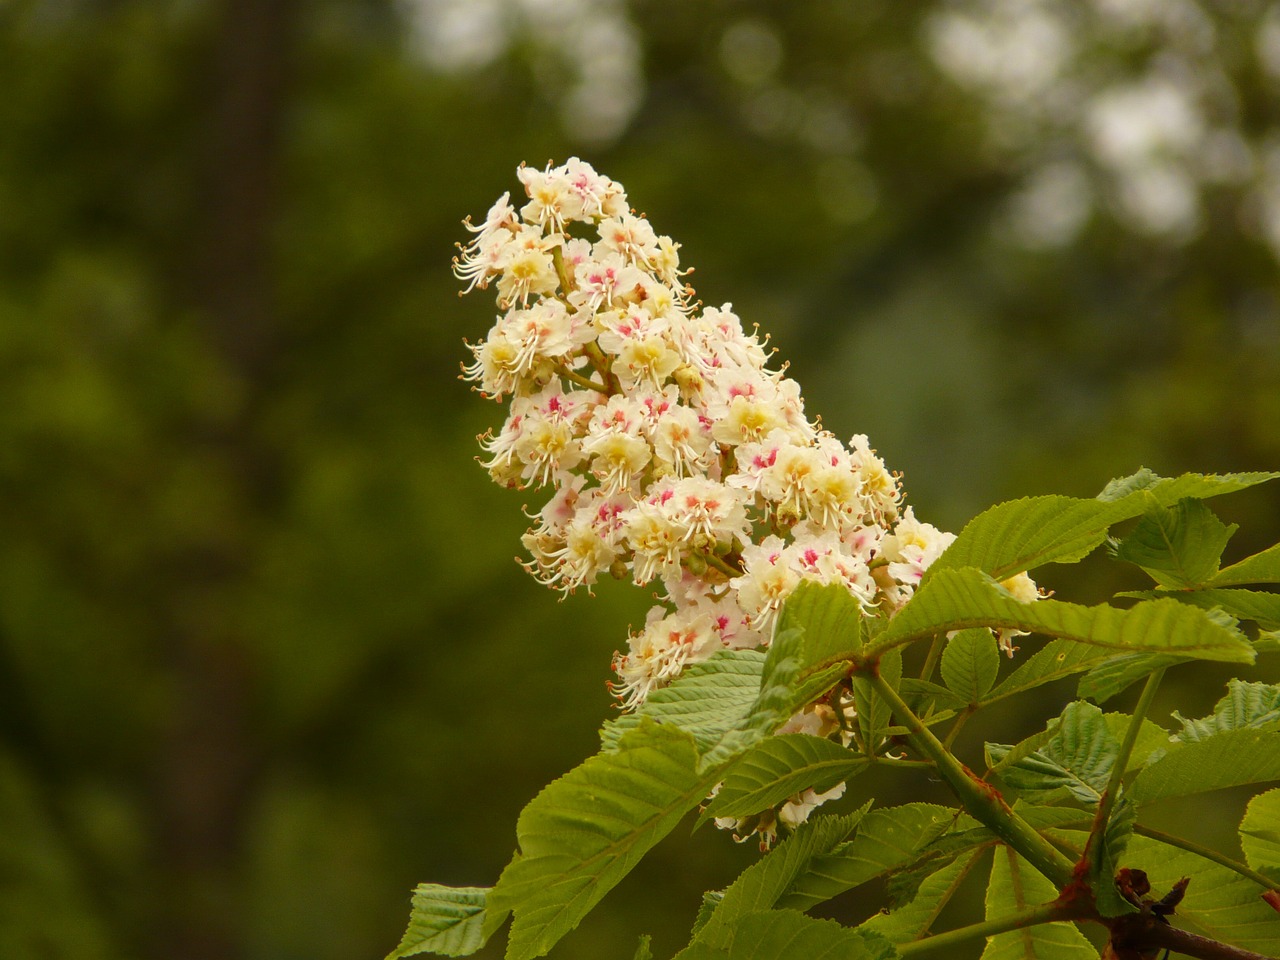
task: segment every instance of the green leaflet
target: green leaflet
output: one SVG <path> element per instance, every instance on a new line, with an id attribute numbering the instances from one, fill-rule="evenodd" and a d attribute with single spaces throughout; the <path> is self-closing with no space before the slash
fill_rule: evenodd
<path id="1" fill-rule="evenodd" d="M 1177 909 L 1175 922 L 1179 927 L 1272 957 L 1280 956 L 1280 922 L 1274 909 L 1261 899 L 1259 885 L 1235 872 L 1180 848 L 1173 847 L 1145 837 L 1135 835 L 1131 838 L 1123 859 L 1123 866 L 1138 867 L 1147 872 L 1154 895 L 1163 896 L 1180 877 L 1190 877 L 1191 881 L 1184 899 Z"/>
<path id="2" fill-rule="evenodd" d="M 939 633 L 972 627 L 998 627 L 1029 631 L 1123 651 L 1164 652 L 1232 662 L 1252 662 L 1255 651 L 1246 639 L 1218 617 L 1170 599 L 1144 601 L 1125 611 L 1105 605 L 1089 607 L 1047 599 L 1025 604 L 1019 601 L 984 574 L 976 569 L 943 570 L 928 580 L 873 643 L 874 650 L 883 650 Z"/>
<path id="3" fill-rule="evenodd" d="M 792 910 L 774 910 L 750 914 L 743 918 L 731 947 L 723 955 L 729 960 L 795 960 L 799 958 L 818 960 L 890 960 L 897 955 L 891 944 L 831 920 L 819 920 Z"/>
<path id="4" fill-rule="evenodd" d="M 639 726 L 622 737 L 615 752 L 597 754 L 547 787 L 525 807 L 516 825 L 520 852 L 507 867 L 489 897 L 489 908 L 497 913 L 514 912 L 507 953 L 509 960 L 525 960 L 545 954 L 558 940 L 575 927 L 592 907 L 690 810 L 697 806 L 714 784 L 718 774 L 700 773 L 698 753 L 692 735 L 671 725 L 661 725 L 646 717 Z"/>
<path id="5" fill-rule="evenodd" d="M 1097 960 L 1098 953 L 1071 922 L 1054 922 L 1006 932 L 990 937 L 981 960 Z M 997 848 L 993 861 L 985 902 L 985 919 L 992 920 L 1056 899 L 1058 892 L 1049 881 L 1007 847 Z"/>
<path id="6" fill-rule="evenodd" d="M 606 722 L 601 731 L 602 748 L 607 751 L 616 750 L 621 739 L 626 733 L 638 727 L 644 717 L 678 726 L 692 735 L 700 750 L 706 750 L 723 739 L 727 733 L 743 725 L 759 695 L 765 654 L 756 650 L 725 651 L 715 653 L 705 661 L 689 666 L 680 677 L 666 687 L 653 691 L 637 711 Z"/>
<path id="7" fill-rule="evenodd" d="M 1183 796 L 1233 786 L 1280 779 L 1280 732 L 1245 729 L 1227 731 L 1173 748 L 1164 756 L 1143 768 L 1131 784 L 1128 795 L 1133 802 L 1141 804 L 1165 798 Z"/>
<path id="8" fill-rule="evenodd" d="M 391 960 L 427 953 L 453 957 L 469 956 L 481 948 L 488 937 L 483 932 L 487 888 L 466 887 L 454 888 L 433 884 L 422 884 L 415 889 L 408 928 L 400 944 L 386 959 Z"/>
<path id="9" fill-rule="evenodd" d="M 1199 499 L 1185 498 L 1170 507 L 1157 507 L 1145 513 L 1132 533 L 1114 547 L 1115 558 L 1139 566 L 1163 588 L 1191 589 L 1201 586 L 1218 572 L 1220 558 L 1228 540 L 1239 527 L 1235 525 L 1227 526 Z"/>
<path id="10" fill-rule="evenodd" d="M 845 816 L 817 816 L 799 827 L 793 834 L 747 870 L 725 890 L 713 907 L 709 917 L 700 923 L 695 936 L 695 942 L 720 949 L 731 947 L 745 917 L 758 911 L 772 909 L 801 875 L 807 871 L 815 858 L 828 854 L 858 826 L 869 807 L 869 803 L 858 811 Z"/>
<path id="11" fill-rule="evenodd" d="M 942 678 L 946 686 L 966 703 L 977 703 L 990 691 L 1000 670 L 1000 656 L 995 639 L 989 630 L 980 628 L 961 631 L 950 638 L 942 654 L 940 666 Z"/>
<path id="12" fill-rule="evenodd" d="M 835 742 L 806 734 L 786 734 L 768 738 L 746 752 L 730 769 L 718 793 L 705 812 L 704 817 L 744 817 L 770 808 L 809 787 L 821 793 L 869 768 L 870 761 Z"/>
<path id="13" fill-rule="evenodd" d="M 1050 562 L 1077 562 L 1102 543 L 1112 524 L 1140 515 L 1155 506 L 1165 506 L 1184 498 L 1205 498 L 1233 492 L 1280 476 L 1274 473 L 1251 473 L 1217 476 L 1188 474 L 1175 479 L 1160 478 L 1145 468 L 1132 476 L 1112 481 L 1097 499 L 1088 500 L 1062 496 L 1045 496 L 1011 501 L 994 506 L 973 519 L 926 574 L 926 582 L 939 571 L 971 567 L 979 569 L 1000 580 Z"/>
<path id="14" fill-rule="evenodd" d="M 1280 593 L 1242 589 L 1210 588 L 1176 594 L 1176 598 L 1204 609 L 1218 608 L 1237 620 L 1246 620 L 1255 622 L 1262 628 L 1267 630 L 1280 628 Z"/>
<path id="15" fill-rule="evenodd" d="M 912 677 L 903 677 L 900 682 L 898 692 L 916 714 L 926 719 L 942 711 L 955 711 L 969 704 L 944 686 Z"/>
<path id="16" fill-rule="evenodd" d="M 1092 666 L 1115 656 L 1112 651 L 1089 644 L 1069 640 L 1057 639 L 1051 641 L 1033 654 L 993 690 L 984 702 L 989 703 L 1033 689 L 1041 685 L 1090 669 Z"/>
<path id="17" fill-rule="evenodd" d="M 921 884 L 943 866 L 957 857 L 973 851 L 977 848 L 990 846 L 996 842 L 994 834 L 967 814 L 961 814 L 947 831 L 918 850 L 916 858 L 912 863 L 895 870 L 886 877 L 886 892 L 889 910 L 895 910 L 916 898 Z"/>
<path id="18" fill-rule="evenodd" d="M 1120 744 L 1099 708 L 1085 701 L 1076 701 L 1066 707 L 1049 737 L 1033 752 L 1000 768 L 999 775 L 1002 782 L 1030 802 L 1050 801 L 1065 791 L 1085 804 L 1096 804 L 1106 786 Z"/>
<path id="19" fill-rule="evenodd" d="M 1127 775 L 1164 755 L 1170 746 L 1168 730 L 1149 719 L 1144 717 L 1125 769 Z M 1122 741 L 1133 718 L 1130 714 L 1112 712 L 1104 714 L 1104 719 L 1117 743 Z"/>
<path id="20" fill-rule="evenodd" d="M 1132 653 L 1107 659 L 1093 667 L 1080 681 L 1077 688 L 1078 696 L 1091 699 L 1101 704 L 1122 692 L 1134 683 L 1148 676 L 1157 669 L 1187 662 L 1188 658 L 1162 654 Z"/>
<path id="21" fill-rule="evenodd" d="M 1239 828 L 1241 846 L 1248 865 L 1260 873 L 1275 880 L 1280 880 L 1280 787 L 1256 795 L 1249 803 Z"/>
<path id="22" fill-rule="evenodd" d="M 1215 706 L 1213 714 L 1203 719 L 1189 721 L 1174 711 L 1172 717 L 1183 724 L 1183 729 L 1177 735 L 1178 739 L 1187 742 L 1203 740 L 1229 730 L 1246 729 L 1275 729 L 1280 726 L 1280 686 L 1232 679 L 1228 683 L 1228 692 Z"/>
<path id="23" fill-rule="evenodd" d="M 855 836 L 826 855 L 816 855 L 777 903 L 778 907 L 805 910 L 869 880 L 913 863 L 927 846 L 956 822 L 957 813 L 953 808 L 921 803 L 913 803 L 869 812 L 862 820 Z"/>
<path id="24" fill-rule="evenodd" d="M 902 943 L 919 939 L 927 935 L 936 919 L 958 890 L 973 868 L 992 843 L 967 851 L 929 874 L 920 884 L 915 897 L 907 904 L 889 913 L 877 914 L 863 923 L 860 928 L 878 933 L 894 943 Z"/>
<path id="25" fill-rule="evenodd" d="M 1113 808 L 1100 844 L 1089 847 L 1089 880 L 1095 895 L 1095 906 L 1104 917 L 1114 917 L 1135 912 L 1136 908 L 1123 897 L 1115 886 L 1114 878 L 1124 862 L 1123 857 L 1133 833 L 1136 820 L 1136 808 L 1123 796 Z"/>
<path id="26" fill-rule="evenodd" d="M 786 657 L 794 657 L 799 661 L 802 674 L 840 659 L 849 659 L 861 652 L 865 630 L 866 615 L 858 601 L 840 584 L 821 584 L 804 580 L 785 602 L 780 613 L 765 672 L 767 677 L 774 663 Z"/>
<path id="27" fill-rule="evenodd" d="M 1208 582 L 1208 586 L 1217 587 L 1267 583 L 1280 583 L 1280 544 L 1277 544 L 1222 570 Z"/>
<path id="28" fill-rule="evenodd" d="M 851 679 L 857 710 L 857 720 L 861 734 L 862 744 L 868 754 L 876 754 L 886 737 L 893 718 L 891 706 L 875 691 L 870 679 L 855 673 Z M 900 651 L 893 650 L 881 658 L 879 668 L 881 676 L 896 688 L 901 680 L 902 660 Z"/>

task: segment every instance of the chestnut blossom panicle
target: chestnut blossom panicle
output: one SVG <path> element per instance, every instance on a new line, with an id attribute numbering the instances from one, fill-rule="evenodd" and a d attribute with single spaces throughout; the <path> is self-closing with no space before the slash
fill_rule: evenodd
<path id="1" fill-rule="evenodd" d="M 845 443 L 807 418 L 799 384 L 771 365 L 772 351 L 754 329 L 746 329 L 730 304 L 704 308 L 684 280 L 678 245 L 629 207 L 623 187 L 576 157 L 562 165 L 518 170 L 526 202 L 503 195 L 489 210 L 453 263 L 465 291 L 494 288 L 500 314 L 484 339 L 471 344 L 462 377 L 484 396 L 511 404 L 500 430 L 481 436 L 482 465 L 500 485 L 552 491 L 523 538 L 528 572 L 564 595 L 591 586 L 605 573 L 662 588 L 645 624 L 614 657 L 614 690 L 624 711 L 638 708 L 652 692 L 719 651 L 767 647 L 782 603 L 805 581 L 842 585 L 870 617 L 893 616 L 955 536 L 917 520 L 903 499 L 899 476 L 888 471 L 863 434 Z M 818 804 L 839 794 L 839 787 L 823 793 L 804 791 L 771 812 L 723 826 L 770 840 L 779 822 L 794 827 Z M 794 731 L 846 740 L 851 718 L 824 703 L 812 704 L 792 719 Z M 1002 585 L 1020 600 L 1033 600 L 1040 594 L 1023 574 Z M 1011 632 L 1000 643 L 1012 653 Z"/>

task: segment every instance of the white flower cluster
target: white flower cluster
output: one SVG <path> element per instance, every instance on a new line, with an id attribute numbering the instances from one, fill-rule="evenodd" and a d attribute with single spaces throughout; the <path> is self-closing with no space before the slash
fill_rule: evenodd
<path id="1" fill-rule="evenodd" d="M 662 586 L 662 594 L 625 654 L 615 655 L 616 692 L 625 708 L 635 708 L 655 689 L 718 650 L 766 646 L 779 608 L 800 582 L 840 583 L 871 613 L 892 613 L 908 600 L 924 571 L 954 538 L 902 510 L 900 485 L 860 434 L 847 446 L 806 418 L 798 384 L 767 365 L 771 354 L 754 332 L 746 332 L 729 305 L 704 309 L 683 281 L 677 245 L 629 209 L 621 186 L 575 157 L 562 166 L 518 171 L 528 199 L 518 210 L 505 193 L 491 209 L 454 266 L 469 290 L 495 286 L 501 314 L 484 341 L 468 345 L 474 356 L 463 376 L 493 400 L 511 397 L 509 416 L 499 432 L 480 437 L 492 479 L 510 487 L 550 487 L 555 491 L 523 538 L 533 576 L 564 593 L 592 585 L 602 573 Z M 807 813 L 814 797 L 796 798 L 796 811 Z"/>
<path id="2" fill-rule="evenodd" d="M 514 487 L 552 487 L 554 492 L 523 539 L 532 559 L 526 566 L 539 580 L 566 593 L 591 584 L 604 572 L 663 587 L 662 600 L 616 661 L 618 695 L 630 709 L 693 663 L 721 650 L 765 646 L 780 605 L 802 580 L 842 584 L 868 609 L 894 610 L 906 601 L 926 568 L 954 538 L 900 510 L 901 486 L 861 435 L 846 446 L 806 418 L 798 384 L 767 365 L 771 354 L 754 332 L 747 332 L 729 306 L 702 309 L 682 280 L 677 245 L 629 209 L 621 186 L 576 157 L 560 167 L 518 170 L 528 201 L 517 210 L 506 193 L 491 209 L 454 266 L 469 290 L 494 286 L 502 313 L 484 341 L 469 345 L 475 360 L 463 372 L 486 397 L 511 400 L 510 414 L 499 432 L 481 437 L 487 470 L 497 482 Z"/>

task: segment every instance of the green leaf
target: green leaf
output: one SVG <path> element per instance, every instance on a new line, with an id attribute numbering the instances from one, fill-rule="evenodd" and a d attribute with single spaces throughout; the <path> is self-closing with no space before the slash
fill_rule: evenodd
<path id="1" fill-rule="evenodd" d="M 1006 785 L 1031 802 L 1051 799 L 1064 790 L 1085 804 L 1096 804 L 1107 784 L 1119 745 L 1100 709 L 1085 701 L 1075 701 L 1065 708 L 1051 737 L 1033 753 L 1000 768 L 999 777 Z"/>
<path id="2" fill-rule="evenodd" d="M 1094 645 L 1070 640 L 1057 639 L 1051 641 L 1033 654 L 993 690 L 985 702 L 989 703 L 1033 689 L 1037 687 L 1089 669 L 1094 665 L 1116 656 L 1112 651 Z"/>
<path id="3" fill-rule="evenodd" d="M 979 569 L 1000 580 L 1050 562 L 1068 563 L 1080 560 L 1103 542 L 1111 525 L 1139 515 L 1156 505 L 1165 506 L 1187 497 L 1206 498 L 1239 490 L 1280 476 L 1275 473 L 1253 473 L 1218 476 L 1187 475 L 1174 479 L 1164 479 L 1144 469 L 1131 477 L 1111 482 L 1097 499 L 1087 500 L 1061 496 L 1046 496 L 1011 501 L 989 508 L 965 526 L 955 541 L 926 573 L 926 581 L 938 571 L 971 567 Z"/>
<path id="4" fill-rule="evenodd" d="M 759 695 L 765 654 L 755 650 L 728 651 L 718 651 L 705 661 L 689 666 L 682 675 L 666 687 L 653 691 L 637 711 L 606 722 L 601 731 L 602 748 L 608 751 L 616 750 L 622 737 L 639 726 L 646 717 L 684 729 L 692 735 L 700 750 L 706 750 L 722 740 L 727 733 L 744 725 Z"/>
<path id="5" fill-rule="evenodd" d="M 1148 676 L 1157 669 L 1187 662 L 1188 658 L 1160 654 L 1133 653 L 1107 659 L 1096 665 L 1080 680 L 1077 690 L 1078 696 L 1091 699 L 1101 704 L 1122 692 L 1134 683 Z"/>
<path id="6" fill-rule="evenodd" d="M 1208 586 L 1217 587 L 1267 583 L 1280 583 L 1280 543 L 1266 549 L 1222 570 L 1209 582 Z"/>
<path id="7" fill-rule="evenodd" d="M 921 803 L 913 803 L 869 812 L 860 822 L 855 836 L 828 854 L 815 856 L 778 902 L 779 907 L 806 910 L 862 883 L 914 862 L 925 848 L 955 822 L 956 812 L 954 808 Z"/>
<path id="8" fill-rule="evenodd" d="M 818 960 L 888 960 L 896 954 L 891 945 L 833 921 L 816 919 L 793 910 L 772 910 L 748 915 L 742 919 L 727 954 L 728 960 L 795 960 L 799 958 L 814 958 Z"/>
<path id="9" fill-rule="evenodd" d="M 982 955 L 982 960 L 1097 960 L 1098 952 L 1071 922 L 1053 922 L 1010 931 L 990 937 Z M 993 862 L 985 900 L 985 915 L 987 920 L 994 920 L 1056 899 L 1058 892 L 1053 885 L 1011 849 L 1006 847 L 997 850 Z"/>
<path id="10" fill-rule="evenodd" d="M 469 956 L 479 950 L 488 937 L 482 932 L 488 888 L 466 887 L 454 888 L 433 884 L 421 884 L 414 891 L 408 928 L 400 944 L 386 959 L 391 960 L 427 953 L 453 957 Z"/>
<path id="11" fill-rule="evenodd" d="M 675 727 L 644 718 L 639 727 L 623 736 L 616 751 L 596 755 L 545 788 L 522 811 L 516 827 L 520 850 L 489 895 L 489 909 L 515 913 L 506 955 L 512 960 L 525 960 L 544 955 L 561 937 L 574 928 L 596 903 L 633 868 L 640 858 L 704 798 L 718 778 L 718 772 L 702 773 L 693 736 Z"/>
<path id="12" fill-rule="evenodd" d="M 1121 867 L 1125 851 L 1132 836 L 1136 820 L 1136 808 L 1123 796 L 1113 809 L 1102 838 L 1102 842 L 1089 848 L 1089 881 L 1095 897 L 1095 904 L 1103 917 L 1116 917 L 1136 912 L 1136 908 L 1120 894 L 1114 882 L 1114 878 Z"/>
<path id="13" fill-rule="evenodd" d="M 1256 622 L 1264 629 L 1280 629 L 1280 593 L 1238 589 L 1224 589 L 1212 588 L 1174 594 L 1175 598 L 1205 609 L 1219 609 L 1236 619 Z"/>
<path id="14" fill-rule="evenodd" d="M 972 627 L 996 627 L 1033 632 L 1119 650 L 1184 654 L 1205 659 L 1250 663 L 1254 658 L 1253 648 L 1241 634 L 1211 614 L 1168 599 L 1141 602 L 1126 611 L 1104 605 L 1088 607 L 1047 599 L 1023 604 L 980 571 L 969 569 L 942 571 L 926 582 L 874 642 L 875 649 L 883 649 L 940 633 Z"/>
<path id="15" fill-rule="evenodd" d="M 1149 574 L 1161 587 L 1191 589 L 1203 584 L 1217 573 L 1222 552 L 1231 536 L 1238 529 L 1237 525 L 1226 526 L 1200 499 L 1184 498 L 1171 507 L 1158 507 L 1146 513 L 1129 536 L 1120 541 L 1113 552 L 1117 559 L 1137 565 Z"/>
<path id="16" fill-rule="evenodd" d="M 980 628 L 959 631 L 949 639 L 941 657 L 941 672 L 943 680 L 947 687 L 967 703 L 978 703 L 993 686 L 999 671 L 1000 656 L 995 639 L 989 630 Z"/>
<path id="17" fill-rule="evenodd" d="M 927 719 L 929 715 L 942 710 L 955 710 L 966 707 L 969 703 L 942 685 L 910 677 L 903 677 L 900 682 L 899 693 L 917 715 Z"/>
<path id="18" fill-rule="evenodd" d="M 632 960 L 653 960 L 651 945 L 651 937 L 646 934 L 640 936 L 636 951 Z"/>
<path id="19" fill-rule="evenodd" d="M 736 933 L 743 919 L 754 912 L 772 909 L 794 883 L 810 866 L 814 858 L 828 854 L 856 828 L 869 808 L 869 804 L 849 815 L 816 817 L 799 827 L 793 834 L 747 870 L 723 892 L 710 915 L 698 928 L 696 939 L 712 947 L 726 948 L 732 945 Z"/>
<path id="20" fill-rule="evenodd" d="M 1217 475 L 1185 474 L 1176 478 L 1162 478 L 1146 468 L 1141 468 L 1134 475 L 1110 481 L 1097 498 L 1103 501 L 1126 501 L 1135 495 L 1141 493 L 1149 494 L 1159 503 L 1166 506 L 1185 498 L 1205 499 L 1238 491 L 1280 477 L 1280 472 L 1255 472 Z"/>
<path id="21" fill-rule="evenodd" d="M 863 675 L 853 674 L 852 686 L 855 697 L 858 722 L 864 747 L 868 754 L 876 754 L 886 738 L 892 721 L 892 708 L 876 691 L 871 681 Z M 902 669 L 901 653 L 897 650 L 892 650 L 881 658 L 879 666 L 880 675 L 896 689 L 901 679 Z"/>
<path id="22" fill-rule="evenodd" d="M 1280 881 L 1280 787 L 1256 795 L 1249 803 L 1239 828 L 1240 842 L 1246 861 L 1250 867 L 1267 877 Z"/>
<path id="23" fill-rule="evenodd" d="M 1175 924 L 1194 933 L 1273 957 L 1280 956 L 1280 922 L 1274 909 L 1261 899 L 1259 886 L 1248 878 L 1188 851 L 1141 836 L 1132 836 L 1124 856 L 1125 866 L 1142 868 L 1147 873 L 1154 895 L 1163 895 L 1182 877 L 1192 878 L 1185 897 L 1177 908 Z"/>
<path id="24" fill-rule="evenodd" d="M 1227 730 L 1205 739 L 1178 746 L 1161 758 L 1143 768 L 1134 779 L 1128 794 L 1131 800 L 1139 804 L 1165 798 L 1183 796 L 1227 787 L 1280 779 L 1280 733 L 1250 729 Z"/>
<path id="25" fill-rule="evenodd" d="M 942 910 L 949 902 L 987 849 L 985 845 L 952 860 L 929 874 L 920 884 L 916 896 L 907 904 L 889 913 L 878 914 L 863 923 L 860 928 L 875 931 L 896 944 L 916 940 L 927 935 Z"/>
<path id="26" fill-rule="evenodd" d="M 1275 729 L 1280 726 L 1280 686 L 1232 679 L 1228 683 L 1228 693 L 1216 704 L 1212 715 L 1198 720 L 1187 720 L 1174 711 L 1172 717 L 1183 724 L 1183 730 L 1177 734 L 1178 739 L 1187 742 L 1203 740 L 1229 730 L 1248 729 Z"/>
<path id="27" fill-rule="evenodd" d="M 1126 774 L 1136 770 L 1166 753 L 1169 747 L 1169 732 L 1162 726 L 1144 717 L 1126 766 Z M 1112 712 L 1104 715 L 1104 720 L 1116 741 L 1121 743 L 1133 718 L 1130 714 Z"/>
<path id="28" fill-rule="evenodd" d="M 743 817 L 769 809 L 807 788 L 823 792 L 869 768 L 870 761 L 835 742 L 806 734 L 785 734 L 767 738 L 745 753 L 730 769 L 718 793 L 706 810 L 704 817 Z"/>
<path id="29" fill-rule="evenodd" d="M 841 585 L 802 581 L 784 603 L 779 616 L 769 661 L 764 670 L 768 676 L 774 662 L 791 656 L 798 660 L 802 674 L 840 659 L 849 659 L 862 651 L 866 614 L 859 602 Z"/>

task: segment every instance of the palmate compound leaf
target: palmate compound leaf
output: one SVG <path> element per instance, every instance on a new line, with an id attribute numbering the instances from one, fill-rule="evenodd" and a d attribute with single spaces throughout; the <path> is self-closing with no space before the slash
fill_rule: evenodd
<path id="1" fill-rule="evenodd" d="M 526 960 L 543 955 L 562 937 L 688 812 L 698 805 L 718 779 L 718 772 L 701 772 L 694 737 L 676 727 L 645 718 L 638 727 L 623 736 L 616 751 L 596 755 L 545 788 L 523 810 L 516 826 L 519 851 L 487 898 L 493 916 L 485 924 L 489 928 L 509 912 L 515 913 L 506 955 L 512 960 Z"/>
<path id="2" fill-rule="evenodd" d="M 872 642 L 871 651 L 881 651 L 939 633 L 975 627 L 999 627 L 1042 634 L 1120 651 L 1167 653 L 1213 660 L 1252 663 L 1255 653 L 1248 640 L 1221 617 L 1168 599 L 1145 601 L 1125 610 L 1103 605 L 1089 607 L 1047 599 L 1024 604 L 977 569 L 943 570 L 927 580 L 887 627 Z"/>
<path id="3" fill-rule="evenodd" d="M 414 890 L 409 926 L 399 946 L 386 959 L 395 960 L 425 953 L 454 957 L 468 956 L 480 949 L 487 939 L 482 931 L 488 888 L 464 887 L 454 888 L 433 884 L 421 884 Z"/>
<path id="4" fill-rule="evenodd" d="M 1114 558 L 1140 566 L 1163 588 L 1193 589 L 1202 585 L 1218 572 L 1222 551 L 1238 526 L 1225 524 L 1200 500 L 1185 498 L 1170 507 L 1157 506 L 1144 514 L 1133 531 L 1114 547 Z"/>
<path id="5" fill-rule="evenodd" d="M 832 741 L 805 734 L 785 734 L 767 738 L 746 752 L 729 770 L 718 793 L 705 812 L 704 817 L 745 817 L 768 809 L 808 788 L 823 792 L 867 769 L 872 761 Z"/>
<path id="6" fill-rule="evenodd" d="M 1280 881 L 1280 787 L 1256 795 L 1249 803 L 1239 828 L 1241 846 L 1247 862 L 1251 868 L 1269 878 Z"/>
<path id="7" fill-rule="evenodd" d="M 1166 506 L 1185 498 L 1201 499 L 1237 491 L 1280 476 L 1275 473 L 1248 473 L 1217 476 L 1188 474 L 1174 479 L 1160 478 L 1145 468 L 1132 476 L 1112 481 L 1097 499 L 1090 500 L 1061 496 L 1045 496 L 1011 501 L 994 506 L 972 520 L 926 574 L 926 581 L 938 571 L 974 567 L 1000 580 L 1050 562 L 1068 563 L 1080 560 L 1103 542 L 1111 525 L 1140 515 L 1156 506 Z"/>
<path id="8" fill-rule="evenodd" d="M 1097 960 L 1098 952 L 1071 922 L 1055 922 L 1009 931 L 990 937 L 982 955 L 982 960 Z M 1053 885 L 1010 848 L 1002 846 L 995 851 L 985 901 L 985 919 L 994 920 L 1054 900 L 1059 893 Z"/>

